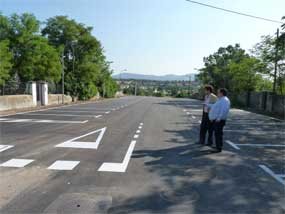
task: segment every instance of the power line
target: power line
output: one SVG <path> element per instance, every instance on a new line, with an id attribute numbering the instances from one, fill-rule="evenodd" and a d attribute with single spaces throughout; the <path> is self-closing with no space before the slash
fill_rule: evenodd
<path id="1" fill-rule="evenodd" d="M 269 19 L 265 18 L 252 15 L 244 13 L 231 10 L 218 7 L 212 5 L 206 4 L 200 2 L 189 0 L 185 0 L 191 3 L 197 4 L 211 8 L 224 11 L 227 12 L 240 15 L 245 16 L 252 18 L 259 19 L 265 21 L 281 24 L 285 24 L 283 22 L 271 19 Z"/>

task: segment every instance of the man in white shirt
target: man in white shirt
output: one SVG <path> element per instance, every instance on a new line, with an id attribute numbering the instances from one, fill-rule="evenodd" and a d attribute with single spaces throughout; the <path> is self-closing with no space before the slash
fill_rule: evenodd
<path id="1" fill-rule="evenodd" d="M 214 124 L 215 141 L 216 143 L 217 152 L 221 152 L 222 151 L 223 143 L 223 129 L 226 123 L 226 122 L 230 108 L 230 101 L 227 96 L 227 90 L 223 88 L 222 88 L 218 90 L 218 99 L 216 103 L 212 105 L 211 104 L 207 105 L 211 107 L 211 109 L 209 113 L 209 120 L 213 122 Z"/>
<path id="2" fill-rule="evenodd" d="M 203 145 L 205 142 L 207 131 L 208 133 L 208 138 L 207 145 L 212 145 L 213 141 L 212 142 L 213 128 L 213 123 L 210 122 L 208 114 L 210 109 L 208 105 L 209 104 L 213 104 L 216 102 L 217 98 L 213 93 L 213 88 L 211 85 L 207 85 L 204 87 L 205 91 L 205 96 L 203 106 L 203 112 L 202 119 L 200 127 L 200 134 L 199 143 Z"/>

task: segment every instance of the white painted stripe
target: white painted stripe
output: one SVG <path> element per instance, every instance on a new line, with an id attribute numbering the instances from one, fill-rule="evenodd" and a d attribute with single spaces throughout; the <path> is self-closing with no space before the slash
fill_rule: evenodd
<path id="1" fill-rule="evenodd" d="M 95 118 L 99 118 L 103 116 L 102 115 L 99 115 L 95 116 Z"/>
<path id="2" fill-rule="evenodd" d="M 237 146 L 245 146 L 260 147 L 285 147 L 285 145 L 277 144 L 234 144 Z"/>
<path id="3" fill-rule="evenodd" d="M 76 114 L 78 115 L 74 114 L 61 114 L 45 113 L 40 114 L 42 113 L 32 113 L 30 114 L 25 115 L 27 116 L 31 115 L 32 116 L 55 116 L 70 117 L 94 117 L 91 115 L 80 115 Z"/>
<path id="4" fill-rule="evenodd" d="M 140 126 L 143 126 L 145 124 L 141 123 L 140 122 Z"/>
<path id="5" fill-rule="evenodd" d="M 49 169 L 54 170 L 72 170 L 81 162 L 79 161 L 67 161 L 60 160 L 56 161 L 51 165 L 47 168 Z"/>
<path id="6" fill-rule="evenodd" d="M 134 135 L 134 139 L 140 138 L 139 137 L 139 135 Z"/>
<path id="7" fill-rule="evenodd" d="M 274 172 L 264 165 L 259 165 L 260 169 L 261 168 L 270 175 L 276 180 L 285 186 L 285 182 L 284 179 L 283 181 L 281 177 L 277 176 Z"/>
<path id="8" fill-rule="evenodd" d="M 192 115 L 192 117 L 191 115 L 192 119 L 196 119 L 196 117 Z"/>
<path id="9" fill-rule="evenodd" d="M 110 112 L 111 111 L 107 111 L 106 113 L 105 111 L 105 114 L 109 114 Z"/>
<path id="10" fill-rule="evenodd" d="M 99 171 L 117 172 L 125 172 L 128 166 L 129 162 L 131 158 L 132 153 L 135 147 L 136 141 L 132 141 L 129 147 L 122 163 L 112 163 L 106 162 L 102 164 L 98 170 Z"/>
<path id="11" fill-rule="evenodd" d="M 139 130 L 137 130 L 136 133 L 141 133 L 141 131 Z"/>
<path id="12" fill-rule="evenodd" d="M 187 115 L 190 115 L 190 112 L 186 112 Z"/>
<path id="13" fill-rule="evenodd" d="M 2 152 L 11 148 L 15 146 L 13 145 L 0 145 L 0 152 Z"/>
<path id="14" fill-rule="evenodd" d="M 142 126 L 137 127 L 140 129 L 142 129 Z"/>
<path id="15" fill-rule="evenodd" d="M 91 149 L 98 149 L 100 143 L 107 128 L 108 127 L 104 127 L 104 128 L 93 131 L 88 133 L 71 139 L 62 143 L 56 145 L 55 147 L 73 148 Z M 75 140 L 80 139 L 93 134 L 98 133 L 99 131 L 100 133 L 95 142 L 87 142 L 77 141 Z"/>
<path id="16" fill-rule="evenodd" d="M 228 140 L 224 141 L 227 143 L 235 149 L 238 150 L 240 150 L 240 148 L 234 143 Z"/>
<path id="17" fill-rule="evenodd" d="M 91 110 L 93 111 L 88 110 L 84 111 L 76 110 L 71 110 L 73 111 L 69 110 L 62 109 L 60 110 L 54 110 L 50 112 L 55 112 L 60 113 L 58 112 L 65 113 L 88 113 L 103 112 L 107 110 Z"/>
<path id="18" fill-rule="evenodd" d="M 19 168 L 24 167 L 34 161 L 35 160 L 27 159 L 12 159 L 10 160 L 5 162 L 0 165 L 0 166 L 5 167 L 15 167 Z"/>
<path id="19" fill-rule="evenodd" d="M 88 122 L 88 120 L 80 121 L 71 121 L 55 120 L 48 120 L 32 119 L 13 119 L 15 118 L 4 121 L 0 121 L 0 122 L 9 123 L 16 123 L 23 122 L 40 123 L 58 123 L 75 124 L 83 124 Z"/>
<path id="20" fill-rule="evenodd" d="M 1 121 L 9 120 L 7 118 L 0 118 L 0 122 Z"/>

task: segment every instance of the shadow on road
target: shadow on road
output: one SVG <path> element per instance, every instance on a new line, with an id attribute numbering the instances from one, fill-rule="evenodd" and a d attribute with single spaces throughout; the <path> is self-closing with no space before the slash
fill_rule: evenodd
<path id="1" fill-rule="evenodd" d="M 280 206 L 280 201 L 282 198 L 282 191 L 276 191 L 273 195 L 264 186 L 267 182 L 271 183 L 272 179 L 268 176 L 260 176 L 263 172 L 258 170 L 255 165 L 253 166 L 245 159 L 242 158 L 239 154 L 225 150 L 221 153 L 214 153 L 213 149 L 195 144 L 193 141 L 197 136 L 198 128 L 193 126 L 188 129 L 178 130 L 164 130 L 165 133 L 171 136 L 166 144 L 173 144 L 173 147 L 153 150 L 143 150 L 135 151 L 132 158 L 139 159 L 144 162 L 146 169 L 159 176 L 161 185 L 152 187 L 152 191 L 150 191 L 146 194 L 135 197 L 118 199 L 114 201 L 113 206 L 108 213 L 199 213 L 203 214 L 218 213 L 246 213 L 250 214 L 255 213 L 282 213 Z M 185 107 L 190 101 L 171 101 L 159 103 L 159 105 L 177 105 Z M 145 180 L 147 184 L 151 180 Z M 277 190 L 273 187 L 272 191 Z"/>

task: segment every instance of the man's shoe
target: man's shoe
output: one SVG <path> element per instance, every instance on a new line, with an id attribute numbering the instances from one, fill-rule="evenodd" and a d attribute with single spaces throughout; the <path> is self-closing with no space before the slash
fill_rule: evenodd
<path id="1" fill-rule="evenodd" d="M 222 152 L 222 149 L 221 148 L 217 148 L 216 151 L 218 153 Z"/>
<path id="2" fill-rule="evenodd" d="M 207 143 L 206 145 L 205 143 L 206 146 L 211 147 L 214 145 L 212 144 Z"/>

